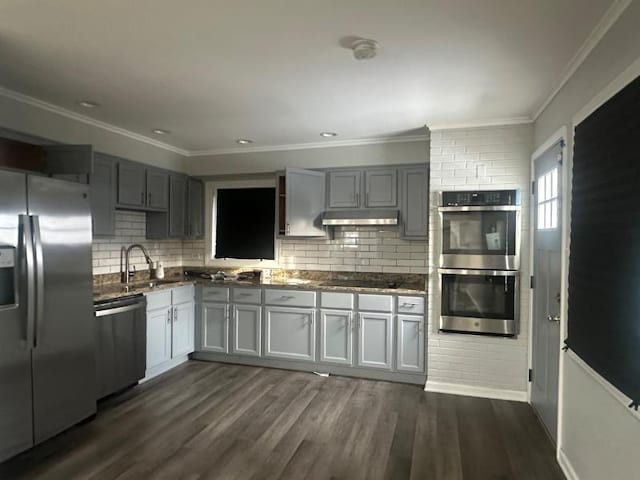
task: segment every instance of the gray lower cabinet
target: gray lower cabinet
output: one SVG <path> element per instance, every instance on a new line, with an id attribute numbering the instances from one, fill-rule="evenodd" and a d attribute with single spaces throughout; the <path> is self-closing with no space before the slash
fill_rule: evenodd
<path id="1" fill-rule="evenodd" d="M 172 342 L 171 321 L 172 308 L 169 296 L 169 303 L 159 308 L 151 309 L 147 311 L 147 332 L 146 369 L 150 370 L 170 360 L 171 360 L 171 346 Z"/>
<path id="2" fill-rule="evenodd" d="M 361 170 L 338 170 L 328 172 L 329 186 L 329 197 L 328 208 L 360 208 Z"/>
<path id="3" fill-rule="evenodd" d="M 324 362 L 348 365 L 352 365 L 352 312 L 343 310 L 326 310 L 322 309 L 320 313 L 320 361 Z"/>
<path id="4" fill-rule="evenodd" d="M 261 344 L 262 334 L 261 330 L 262 320 L 262 308 L 257 305 L 242 305 L 238 304 L 232 306 L 232 339 L 231 352 L 234 354 L 254 356 L 261 356 Z"/>
<path id="5" fill-rule="evenodd" d="M 397 169 L 373 169 L 365 171 L 365 199 L 364 206 L 368 208 L 377 207 L 397 207 Z"/>
<path id="6" fill-rule="evenodd" d="M 358 366 L 383 369 L 392 369 L 392 330 L 393 318 L 392 314 L 360 312 L 358 320 Z"/>
<path id="7" fill-rule="evenodd" d="M 281 358 L 308 361 L 315 361 L 315 310 L 309 308 L 265 307 L 265 357 Z"/>
<path id="8" fill-rule="evenodd" d="M 188 354 L 194 352 L 194 329 L 195 303 L 192 301 L 188 302 L 182 303 L 173 306 L 172 329 L 172 357 L 176 357 Z"/>
<path id="9" fill-rule="evenodd" d="M 214 303 L 203 303 L 201 311 L 201 322 L 202 341 L 201 349 L 205 351 L 227 353 L 229 352 L 228 337 L 229 339 L 229 308 L 228 304 Z"/>
<path id="10" fill-rule="evenodd" d="M 424 364 L 425 360 L 424 349 L 425 338 L 424 337 L 424 317 L 413 315 L 397 315 L 397 326 L 396 369 L 400 371 L 417 372 L 424 372 Z"/>
<path id="11" fill-rule="evenodd" d="M 109 157 L 95 152 L 94 156 L 93 171 L 89 177 L 89 182 L 91 190 L 91 202 L 93 233 L 96 236 L 115 236 L 115 215 L 117 171 L 115 161 Z"/>
<path id="12" fill-rule="evenodd" d="M 424 240 L 428 238 L 428 219 L 429 197 L 429 171 L 427 166 L 420 166 L 416 167 L 407 167 L 400 170 L 401 179 L 400 225 L 402 238 Z"/>

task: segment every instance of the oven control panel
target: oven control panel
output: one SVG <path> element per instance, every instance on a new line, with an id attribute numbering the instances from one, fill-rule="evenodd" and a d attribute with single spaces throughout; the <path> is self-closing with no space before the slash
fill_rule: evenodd
<path id="1" fill-rule="evenodd" d="M 446 191 L 442 193 L 442 206 L 488 206 L 511 205 L 520 205 L 520 192 L 517 190 L 494 190 L 492 191 Z"/>

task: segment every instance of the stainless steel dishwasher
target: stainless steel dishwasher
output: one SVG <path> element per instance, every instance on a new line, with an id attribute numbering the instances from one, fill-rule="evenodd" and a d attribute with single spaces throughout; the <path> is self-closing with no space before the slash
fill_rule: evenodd
<path id="1" fill-rule="evenodd" d="M 95 303 L 96 338 L 97 400 L 137 384 L 140 379 L 144 378 L 146 367 L 146 300 L 143 295 L 139 294 Z"/>

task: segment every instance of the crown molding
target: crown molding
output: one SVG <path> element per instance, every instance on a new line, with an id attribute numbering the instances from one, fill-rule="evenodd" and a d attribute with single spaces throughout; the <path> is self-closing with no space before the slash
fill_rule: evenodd
<path id="1" fill-rule="evenodd" d="M 227 148 L 193 151 L 188 152 L 187 157 L 211 156 L 246 153 L 254 153 L 284 151 L 344 147 L 358 146 L 379 144 L 400 143 L 416 142 L 429 140 L 429 135 L 414 135 L 410 136 L 386 137 L 375 138 L 333 141 L 329 140 L 325 142 L 263 146 L 232 148 Z"/>
<path id="2" fill-rule="evenodd" d="M 184 156 L 190 156 L 188 151 L 154 139 L 105 122 L 100 121 L 64 108 L 18 92 L 0 86 L 0 96 L 25 104 L 48 111 L 61 116 L 129 138 L 141 142 L 175 153 Z"/>
<path id="3" fill-rule="evenodd" d="M 528 116 L 520 116 L 518 117 L 500 118 L 474 122 L 461 123 L 441 124 L 429 125 L 429 131 L 449 130 L 491 127 L 516 125 L 529 124 L 534 121 Z"/>
<path id="4" fill-rule="evenodd" d="M 630 4 L 633 0 L 615 0 L 587 37 L 584 42 L 569 62 L 565 67 L 556 86 L 548 97 L 538 108 L 533 116 L 533 121 L 536 121 L 582 64 Z"/>

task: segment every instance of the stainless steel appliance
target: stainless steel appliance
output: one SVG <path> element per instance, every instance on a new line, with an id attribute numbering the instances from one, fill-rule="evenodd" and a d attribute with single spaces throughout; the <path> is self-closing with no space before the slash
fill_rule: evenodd
<path id="1" fill-rule="evenodd" d="M 96 372 L 97 398 L 99 399 L 134 385 L 145 376 L 146 364 L 146 300 L 142 293 L 117 299 L 103 301 L 95 303 L 96 329 Z"/>
<path id="2" fill-rule="evenodd" d="M 49 438 L 95 413 L 95 367 L 91 256 L 91 219 L 88 186 L 10 171 L 0 171 L 0 369 L 0 462 Z"/>
<path id="3" fill-rule="evenodd" d="M 516 190 L 470 192 L 466 191 L 442 192 L 442 204 L 439 208 L 442 236 L 441 266 L 448 268 L 464 268 L 517 270 L 520 265 L 520 233 L 521 229 L 520 208 L 520 193 Z"/>
<path id="4" fill-rule="evenodd" d="M 480 333 L 510 336 L 514 335 L 518 332 L 519 306 L 518 296 L 519 288 L 519 273 L 514 271 L 475 270 L 458 269 L 438 269 L 441 276 L 441 306 L 440 331 Z"/>

